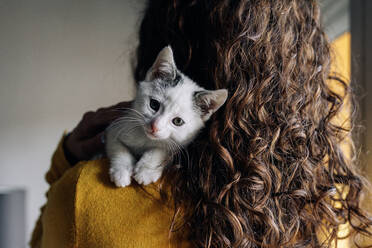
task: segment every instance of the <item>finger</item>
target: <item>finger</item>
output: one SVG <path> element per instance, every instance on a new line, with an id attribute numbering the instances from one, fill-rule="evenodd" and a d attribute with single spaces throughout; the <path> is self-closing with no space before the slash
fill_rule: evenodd
<path id="1" fill-rule="evenodd" d="M 125 112 L 129 109 L 131 108 L 133 102 L 121 102 L 111 107 L 112 110 L 116 111 Z"/>
<path id="2" fill-rule="evenodd" d="M 101 108 L 94 112 L 90 111 L 84 114 L 82 119 L 76 128 L 75 135 L 78 139 L 85 139 L 90 138 L 103 131 L 115 120 L 121 117 L 125 114 L 122 108 L 126 107 L 130 107 L 131 102 L 121 102 L 117 104 L 106 108 Z"/>
<path id="3" fill-rule="evenodd" d="M 83 139 L 91 138 L 92 137 L 103 131 L 115 120 L 123 116 L 123 113 L 122 113 L 118 111 L 103 110 L 99 112 L 90 112 L 86 113 L 81 121 L 78 125 L 76 132 L 78 133 L 78 138 Z"/>
<path id="4" fill-rule="evenodd" d="M 114 110 L 114 111 L 117 110 L 128 108 L 130 108 L 132 104 L 132 101 L 128 102 L 120 102 L 116 104 L 111 106 L 98 109 L 97 112 L 102 112 Z"/>
<path id="5" fill-rule="evenodd" d="M 118 107 L 121 108 L 119 107 L 128 108 L 132 105 L 133 101 L 128 101 L 124 102 L 121 102 L 113 106 L 116 107 Z"/>
<path id="6" fill-rule="evenodd" d="M 93 156 L 104 152 L 104 148 L 105 146 L 102 139 L 104 132 L 101 132 L 95 136 L 94 137 L 84 141 L 81 144 L 82 156 L 86 159 L 91 159 Z"/>
<path id="7" fill-rule="evenodd" d="M 122 110 L 127 109 L 131 106 L 132 102 L 120 102 L 120 103 L 113 105 L 109 107 L 101 108 L 96 111 L 96 116 L 91 116 L 94 117 L 93 124 L 100 125 L 98 126 L 104 125 L 111 122 L 124 114 Z"/>
<path id="8" fill-rule="evenodd" d="M 121 102 L 117 104 L 107 108 L 102 108 L 98 110 L 97 109 L 97 114 L 91 122 L 91 128 L 102 131 L 106 129 L 112 122 L 119 118 L 124 116 L 126 114 L 126 110 L 131 106 L 132 102 Z"/>
<path id="9" fill-rule="evenodd" d="M 110 124 L 115 120 L 125 115 L 123 112 L 111 110 L 112 111 L 108 110 L 107 111 L 99 113 L 93 121 L 92 119 L 92 125 L 94 125 L 98 127 L 104 127 Z"/>

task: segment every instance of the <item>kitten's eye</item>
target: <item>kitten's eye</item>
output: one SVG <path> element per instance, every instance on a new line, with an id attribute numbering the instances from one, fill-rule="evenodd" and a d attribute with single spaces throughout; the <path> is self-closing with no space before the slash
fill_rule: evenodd
<path id="1" fill-rule="evenodd" d="M 179 126 L 183 125 L 185 123 L 181 118 L 177 117 L 173 119 L 172 122 L 174 125 Z"/>
<path id="2" fill-rule="evenodd" d="M 160 106 L 160 102 L 154 99 L 150 99 L 150 107 L 156 112 L 159 110 Z"/>

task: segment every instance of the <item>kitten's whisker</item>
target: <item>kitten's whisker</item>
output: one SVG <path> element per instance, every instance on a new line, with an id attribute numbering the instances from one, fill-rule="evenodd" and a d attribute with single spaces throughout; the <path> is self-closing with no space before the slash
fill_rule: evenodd
<path id="1" fill-rule="evenodd" d="M 136 117 L 132 116 L 122 116 L 124 117 L 120 117 L 112 122 L 112 124 L 125 121 L 128 120 L 134 120 L 143 121 L 143 119 L 141 118 Z"/>
<path id="2" fill-rule="evenodd" d="M 177 155 L 181 156 L 179 157 L 180 159 L 182 155 L 183 156 L 186 158 L 187 162 L 187 166 L 188 166 L 190 162 L 189 155 L 187 151 L 184 147 L 173 140 L 171 139 L 168 140 L 172 143 L 169 144 L 171 144 L 175 147 L 178 152 L 179 150 L 179 153 Z"/>
<path id="3" fill-rule="evenodd" d="M 112 126 L 107 129 L 109 130 L 113 130 L 115 131 L 123 129 L 128 129 L 128 126 L 118 125 L 114 125 L 116 126 Z M 134 126 L 143 126 L 143 124 L 142 123 L 134 122 L 133 123 L 129 128 L 132 128 Z"/>
<path id="4" fill-rule="evenodd" d="M 142 125 L 144 125 L 145 124 L 143 120 L 141 119 L 134 118 L 128 117 L 122 117 L 116 120 L 112 123 L 109 125 L 108 129 L 112 129 L 116 128 L 121 125 L 129 122 L 134 123 L 138 123 Z"/>
<path id="5" fill-rule="evenodd" d="M 136 129 L 140 127 L 144 127 L 143 126 L 142 124 L 139 124 L 135 125 L 130 127 L 132 128 L 128 129 L 126 128 L 128 127 L 116 127 L 120 129 L 118 130 L 116 130 L 116 134 L 115 139 L 118 139 L 121 135 L 122 137 L 123 132 L 125 132 L 125 136 L 127 136 L 131 133 Z"/>
<path id="6" fill-rule="evenodd" d="M 171 154 L 170 155 L 173 160 L 174 153 L 173 155 L 173 151 L 170 145 L 168 144 L 166 144 L 166 148 Z"/>
<path id="7" fill-rule="evenodd" d="M 140 127 L 142 127 L 142 125 L 134 125 L 136 126 L 132 126 L 129 130 L 124 128 L 122 128 L 122 129 L 118 131 L 118 134 L 116 138 L 120 136 L 125 132 L 125 136 L 127 136 L 135 130 Z"/>
<path id="8" fill-rule="evenodd" d="M 186 148 L 179 144 L 177 144 L 179 147 L 182 153 L 183 154 L 184 154 L 187 160 L 187 166 L 189 166 L 190 160 L 188 152 Z"/>
<path id="9" fill-rule="evenodd" d="M 142 117 L 143 119 L 144 117 L 144 115 L 138 111 L 132 108 L 123 108 L 125 107 L 121 108 L 115 109 L 121 111 L 121 110 L 125 110 L 122 112 L 128 112 L 136 114 Z"/>
<path id="10" fill-rule="evenodd" d="M 171 156 L 173 160 L 176 159 L 178 159 L 178 164 L 180 161 L 179 153 L 177 151 L 177 147 L 171 143 L 166 143 L 167 147 L 171 153 Z"/>
<path id="11" fill-rule="evenodd" d="M 144 122 L 137 119 L 130 119 L 126 120 L 122 120 L 115 122 L 110 125 L 110 127 L 113 127 L 127 123 L 144 123 Z"/>
<path id="12" fill-rule="evenodd" d="M 137 117 L 131 116 L 123 116 L 121 117 L 120 117 L 114 121 L 117 121 L 131 119 L 142 119 Z"/>
<path id="13" fill-rule="evenodd" d="M 137 123 L 135 122 L 139 123 L 143 123 L 141 121 L 133 119 L 134 120 L 121 120 L 113 123 L 108 127 L 112 127 L 111 128 L 116 126 L 125 124 L 126 123 Z"/>

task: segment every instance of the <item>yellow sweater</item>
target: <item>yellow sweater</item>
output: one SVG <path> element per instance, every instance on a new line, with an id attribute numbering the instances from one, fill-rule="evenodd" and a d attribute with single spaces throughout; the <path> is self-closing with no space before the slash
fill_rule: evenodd
<path id="1" fill-rule="evenodd" d="M 173 215 L 172 209 L 160 201 L 160 197 L 155 183 L 145 187 L 145 191 L 137 186 L 130 186 L 123 188 L 116 188 L 110 181 L 108 175 L 108 161 L 105 159 L 81 162 L 72 167 L 66 160 L 62 146 L 63 138 L 52 158 L 51 167 L 46 175 L 46 180 L 51 185 L 47 193 L 47 203 L 41 209 L 41 215 L 36 224 L 30 243 L 32 248 L 121 248 L 131 247 L 135 248 L 148 247 L 189 247 L 188 243 L 177 244 L 176 239 L 169 240 L 169 229 Z"/>

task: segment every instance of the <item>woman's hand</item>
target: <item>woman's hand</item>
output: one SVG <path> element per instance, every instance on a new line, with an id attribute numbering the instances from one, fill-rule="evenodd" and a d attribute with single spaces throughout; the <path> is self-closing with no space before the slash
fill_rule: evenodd
<path id="1" fill-rule="evenodd" d="M 130 107 L 131 102 L 122 102 L 112 106 L 105 108 L 101 108 L 96 111 L 91 111 L 84 114 L 82 119 L 69 135 L 66 137 L 63 145 L 66 157 L 70 164 L 74 165 L 78 162 L 84 160 L 90 160 L 93 156 L 103 152 L 104 150 L 104 144 L 103 140 L 104 130 L 116 119 L 123 115 L 123 109 Z"/>

